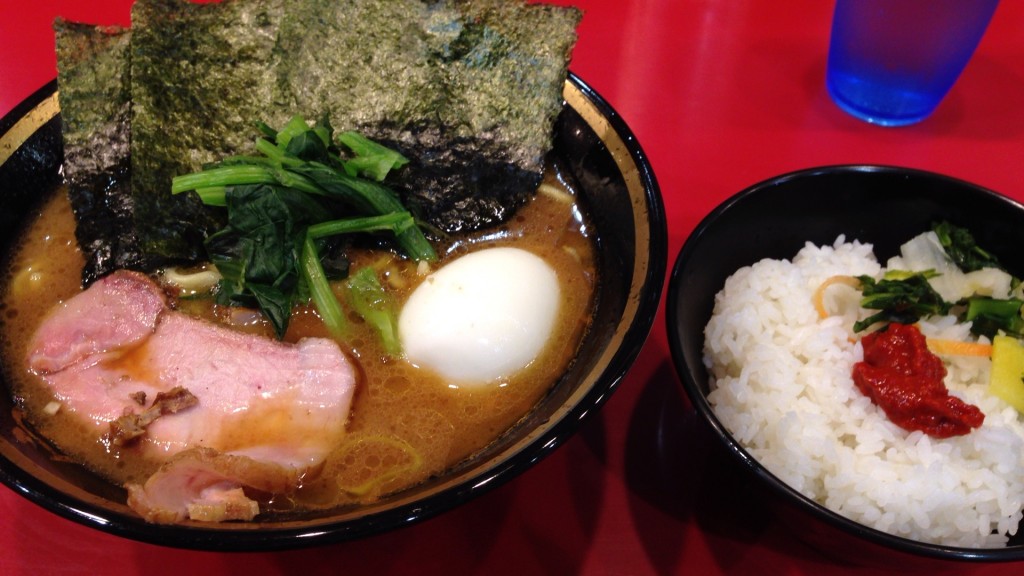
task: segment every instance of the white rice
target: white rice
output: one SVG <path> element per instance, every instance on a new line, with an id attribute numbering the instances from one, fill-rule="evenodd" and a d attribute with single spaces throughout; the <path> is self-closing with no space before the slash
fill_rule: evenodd
<path id="1" fill-rule="evenodd" d="M 984 358 L 944 358 L 949 373 L 945 382 L 952 393 L 979 407 L 986 414 L 983 426 L 964 436 L 940 440 L 896 426 L 852 384 L 852 365 L 863 358 L 861 345 L 850 341 L 859 293 L 839 285 L 828 290 L 830 317 L 820 320 L 812 304 L 813 292 L 827 278 L 835 274 L 879 276 L 881 269 L 869 245 L 839 237 L 832 246 L 806 245 L 792 261 L 765 260 L 736 271 L 717 295 L 713 315 L 705 331 L 704 361 L 711 375 L 712 390 L 708 397 L 718 418 L 762 465 L 799 492 L 846 517 L 876 529 L 915 540 L 961 547 L 1002 547 L 1017 530 L 1024 501 L 1024 426 L 1016 410 L 987 393 L 989 360 Z M 923 333 L 967 340 L 968 328 L 946 317 L 922 323 Z"/>

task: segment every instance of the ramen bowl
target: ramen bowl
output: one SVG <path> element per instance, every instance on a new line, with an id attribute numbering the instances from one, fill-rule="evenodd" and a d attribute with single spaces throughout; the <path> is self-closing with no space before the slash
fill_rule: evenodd
<path id="1" fill-rule="evenodd" d="M 528 470 L 572 435 L 609 397 L 634 361 L 651 328 L 661 294 L 667 259 L 665 217 L 658 187 L 646 157 L 621 117 L 579 77 L 570 74 L 564 86 L 564 108 L 557 122 L 553 155 L 587 206 L 598 236 L 597 249 L 600 279 L 591 326 L 569 368 L 526 416 L 478 453 L 430 480 L 367 504 L 242 523 L 163 525 L 149 524 L 127 508 L 125 491 L 77 466 L 52 457 L 52 451 L 17 419 L 10 393 L 2 394 L 0 417 L 0 479 L 13 490 L 50 511 L 90 527 L 135 540 L 182 548 L 238 551 L 285 549 L 356 539 L 422 521 L 460 505 Z M 61 185 L 61 134 L 55 83 L 29 98 L 0 123 L 0 214 L 3 246 L 8 250 L 21 223 L 41 199 Z"/>
<path id="2" fill-rule="evenodd" d="M 1024 253 L 1017 249 L 1024 229 L 1024 209 L 1018 202 L 976 185 L 934 173 L 887 166 L 829 166 L 790 173 L 750 186 L 719 205 L 698 225 L 679 252 L 668 284 L 666 321 L 673 361 L 694 410 L 710 431 L 710 437 L 730 456 L 725 459 L 749 477 L 746 483 L 763 493 L 766 508 L 803 540 L 850 563 L 894 567 L 918 564 L 941 565 L 948 561 L 1007 561 L 1024 559 L 1024 535 L 1020 528 L 1004 548 L 972 548 L 935 544 L 897 536 L 857 522 L 830 509 L 791 486 L 755 458 L 750 450 L 726 427 L 708 399 L 711 383 L 704 361 L 705 331 L 714 310 L 716 295 L 735 271 L 767 258 L 791 260 L 807 243 L 832 246 L 839 236 L 873 245 L 875 255 L 882 265 L 909 239 L 931 228 L 934 222 L 945 220 L 972 231 L 980 246 L 990 248 L 1010 271 L 1024 271 Z"/>

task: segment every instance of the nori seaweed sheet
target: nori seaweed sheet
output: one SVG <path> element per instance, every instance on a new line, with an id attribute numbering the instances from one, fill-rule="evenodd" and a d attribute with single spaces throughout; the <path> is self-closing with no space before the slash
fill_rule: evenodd
<path id="1" fill-rule="evenodd" d="M 140 267 L 143 258 L 135 231 L 134 210 L 129 183 L 129 118 L 130 108 L 128 52 L 130 34 L 124 28 L 103 28 L 58 20 L 55 24 L 62 136 L 64 149 L 64 176 L 68 186 L 68 193 L 77 221 L 76 236 L 86 258 L 82 281 L 87 284 L 96 278 L 116 269 Z"/>
<path id="2" fill-rule="evenodd" d="M 356 1 L 312 0 L 289 8 L 284 19 L 279 44 L 287 59 L 277 63 L 281 100 L 310 117 L 328 116 L 334 126 L 357 130 L 403 152 L 411 161 L 409 167 L 396 173 L 391 182 L 416 215 L 445 232 L 474 231 L 506 220 L 531 196 L 543 175 L 544 155 L 551 145 L 553 124 L 562 107 L 561 92 L 581 13 L 574 9 L 499 0 L 478 0 L 428 3 L 417 0 L 366 0 Z"/>
<path id="3" fill-rule="evenodd" d="M 218 4 L 194 4 L 180 0 L 146 0 L 135 3 L 132 10 L 131 66 L 132 118 L 131 122 L 132 195 L 135 200 L 137 225 L 144 252 L 155 260 L 192 262 L 204 259 L 203 240 L 223 223 L 192 194 L 172 196 L 170 190 L 172 176 L 202 169 L 202 164 L 251 148 L 255 136 L 254 123 L 275 107 L 271 102 L 273 80 L 267 69 L 275 43 L 285 0 L 229 1 Z"/>
<path id="4" fill-rule="evenodd" d="M 199 260 L 202 240 L 220 222 L 191 195 L 169 196 L 171 177 L 200 169 L 204 163 L 252 150 L 258 119 L 279 127 L 296 112 L 312 119 L 327 117 L 338 130 L 356 129 L 400 150 L 412 161 L 391 183 L 417 215 L 444 232 L 475 230 L 504 221 L 533 193 L 543 174 L 544 156 L 551 145 L 554 122 L 562 107 L 561 92 L 581 13 L 574 9 L 503 0 L 227 0 L 214 4 L 193 4 L 184 0 L 138 0 L 133 7 L 130 48 L 131 138 L 131 192 L 139 237 L 150 266 L 163 262 Z"/>
<path id="5" fill-rule="evenodd" d="M 470 0 L 431 5 L 424 29 L 428 35 L 427 67 L 437 73 L 434 84 L 442 94 L 400 127 L 385 119 L 375 127 L 363 126 L 365 132 L 407 153 L 412 160 L 408 170 L 398 173 L 396 185 L 409 205 L 430 222 L 448 232 L 476 230 L 505 221 L 528 199 L 539 183 L 544 170 L 544 156 L 551 146 L 554 122 L 562 108 L 561 92 L 581 13 L 574 9 L 496 0 Z M 437 110 L 437 123 L 421 122 L 417 118 L 429 118 L 429 109 Z"/>

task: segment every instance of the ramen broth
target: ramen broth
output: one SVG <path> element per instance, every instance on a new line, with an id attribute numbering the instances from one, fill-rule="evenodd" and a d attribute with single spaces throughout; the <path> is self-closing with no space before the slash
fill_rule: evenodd
<path id="1" fill-rule="evenodd" d="M 486 447 L 528 413 L 567 369 L 590 322 L 592 302 L 597 280 L 594 242 L 576 199 L 549 170 L 539 193 L 504 226 L 437 244 L 441 260 L 433 270 L 454 258 L 483 247 L 516 246 L 542 257 L 558 274 L 562 298 L 554 331 L 545 350 L 527 367 L 511 377 L 487 386 L 457 386 L 426 370 L 387 356 L 371 328 L 350 312 L 351 335 L 341 345 L 358 367 L 357 388 L 345 436 L 317 473 L 308 473 L 296 493 L 271 502 L 275 510 L 306 510 L 371 501 L 434 476 Z M 83 259 L 74 237 L 75 222 L 63 187 L 40 211 L 11 255 L 5 279 L 2 304 L 2 340 L 6 374 L 19 409 L 33 431 L 55 445 L 60 452 L 118 484 L 144 481 L 159 465 L 141 457 L 139 449 L 111 447 L 64 411 L 42 380 L 28 371 L 25 359 L 29 339 L 49 309 L 79 292 Z M 349 252 L 353 271 L 371 265 L 398 302 L 403 302 L 425 276 L 416 264 L 382 250 L 358 249 Z M 178 310 L 272 338 L 272 327 L 254 311 L 218 307 L 210 297 L 180 296 L 171 300 Z M 329 337 L 312 307 L 303 307 L 293 317 L 284 340 L 293 342 L 308 336 Z"/>

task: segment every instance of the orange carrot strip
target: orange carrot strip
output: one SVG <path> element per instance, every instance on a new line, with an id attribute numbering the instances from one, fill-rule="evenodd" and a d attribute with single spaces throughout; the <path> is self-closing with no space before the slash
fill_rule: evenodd
<path id="1" fill-rule="evenodd" d="M 828 278 L 817 288 L 813 295 L 813 305 L 821 319 L 827 318 L 829 314 L 824 304 L 824 294 L 827 288 L 835 284 L 843 284 L 855 288 L 859 288 L 860 282 L 856 277 L 845 275 L 836 275 Z"/>
<path id="2" fill-rule="evenodd" d="M 934 338 L 927 338 L 927 347 L 934 353 L 940 355 L 965 356 L 973 356 L 986 357 L 991 356 L 992 348 L 991 344 L 978 343 Z"/>

